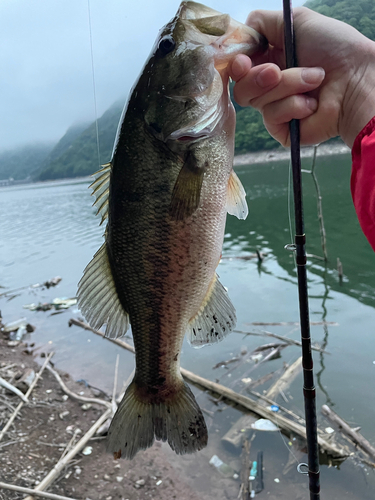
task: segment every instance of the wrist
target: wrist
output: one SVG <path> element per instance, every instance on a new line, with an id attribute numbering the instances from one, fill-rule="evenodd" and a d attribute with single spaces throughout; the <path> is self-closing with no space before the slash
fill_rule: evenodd
<path id="1" fill-rule="evenodd" d="M 354 54 L 363 54 L 361 64 L 353 70 L 343 99 L 339 122 L 339 133 L 346 144 L 351 148 L 356 137 L 363 128 L 375 115 L 375 42 L 363 37 L 364 39 Z"/>

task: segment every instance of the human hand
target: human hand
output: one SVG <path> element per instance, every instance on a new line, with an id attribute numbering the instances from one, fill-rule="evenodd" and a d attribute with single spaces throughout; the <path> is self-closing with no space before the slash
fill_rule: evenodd
<path id="1" fill-rule="evenodd" d="M 230 75 L 236 83 L 234 87 L 234 98 L 242 106 L 251 105 L 262 113 L 265 125 L 270 134 L 284 146 L 289 146 L 289 121 L 293 118 L 300 119 L 301 143 L 307 145 L 316 144 L 338 135 L 351 147 L 356 136 L 375 114 L 375 44 L 349 25 L 314 12 L 304 7 L 294 9 L 294 25 L 299 68 L 285 69 L 284 36 L 283 17 L 282 12 L 260 10 L 251 12 L 246 23 L 268 38 L 270 46 L 267 52 L 250 60 L 247 56 L 240 55 L 235 58 L 229 70 Z"/>

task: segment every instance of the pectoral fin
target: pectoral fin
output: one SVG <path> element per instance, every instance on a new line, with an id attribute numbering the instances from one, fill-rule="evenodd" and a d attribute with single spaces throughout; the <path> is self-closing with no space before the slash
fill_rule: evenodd
<path id="1" fill-rule="evenodd" d="M 199 206 L 201 190 L 205 168 L 198 166 L 195 157 L 191 152 L 186 157 L 182 168 L 179 174 L 174 187 L 169 212 L 171 217 L 177 220 L 183 220 L 193 214 Z"/>
<path id="2" fill-rule="evenodd" d="M 228 185 L 227 196 L 227 211 L 230 215 L 234 215 L 240 219 L 246 219 L 248 212 L 248 208 L 246 200 L 246 193 L 243 187 L 241 182 L 233 169 L 229 179 Z"/>
<path id="3" fill-rule="evenodd" d="M 215 273 L 215 275 L 200 309 L 194 318 L 192 318 L 189 324 L 189 329 L 187 335 L 187 340 L 193 347 L 198 348 L 210 344 L 219 342 L 234 328 L 236 321 L 236 316 L 235 309 L 229 297 L 227 292 Z"/>

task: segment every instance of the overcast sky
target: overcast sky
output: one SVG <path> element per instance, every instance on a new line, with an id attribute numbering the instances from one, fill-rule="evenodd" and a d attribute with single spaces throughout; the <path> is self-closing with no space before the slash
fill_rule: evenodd
<path id="1" fill-rule="evenodd" d="M 35 142 L 57 141 L 73 123 L 92 120 L 95 116 L 89 28 L 89 4 L 90 8 L 97 107 L 98 117 L 116 100 L 127 94 L 148 56 L 159 29 L 173 17 L 179 5 L 179 0 L 0 0 L 0 151 L 19 145 Z M 206 5 L 222 12 L 228 13 L 237 20 L 244 22 L 249 11 L 258 8 L 277 10 L 281 8 L 282 0 L 205 0 Z M 294 0 L 293 6 L 303 5 L 303 1 Z"/>

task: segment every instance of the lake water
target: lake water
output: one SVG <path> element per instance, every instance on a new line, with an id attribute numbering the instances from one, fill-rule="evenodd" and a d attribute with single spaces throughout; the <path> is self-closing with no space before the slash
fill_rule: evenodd
<path id="1" fill-rule="evenodd" d="M 134 365 L 133 355 L 89 332 L 68 325 L 69 318 L 81 316 L 75 307 L 58 315 L 47 312 L 31 312 L 21 308 L 25 303 L 50 301 L 57 297 L 74 297 L 82 271 L 102 242 L 103 228 L 99 227 L 86 180 L 26 185 L 0 189 L 0 285 L 10 289 L 44 281 L 58 275 L 63 278 L 59 286 L 48 290 L 26 290 L 11 300 L 1 298 L 0 307 L 5 322 L 24 316 L 37 328 L 28 340 L 56 352 L 54 360 L 56 367 L 111 393 L 116 355 L 120 354 L 119 385 L 129 377 Z M 311 321 L 336 322 L 337 326 L 311 326 L 312 340 L 326 347 L 330 354 L 314 353 L 318 418 L 323 429 L 329 425 L 320 414 L 321 404 L 328 404 L 353 427 L 361 425 L 363 435 L 375 445 L 375 400 L 373 395 L 375 372 L 374 328 L 375 322 L 375 255 L 361 231 L 353 208 L 349 190 L 350 157 L 344 156 L 318 158 L 316 169 L 323 199 L 329 261 L 326 267 L 317 259 L 308 259 L 308 272 Z M 297 326 L 253 326 L 252 322 L 297 322 L 299 317 L 294 257 L 283 246 L 291 242 L 288 208 L 288 161 L 237 168 L 248 195 L 250 214 L 245 222 L 228 215 L 223 255 L 218 272 L 236 307 L 239 331 L 259 331 L 263 329 L 298 340 L 300 334 Z M 286 347 L 280 358 L 253 367 L 253 363 L 244 362 L 238 367 L 211 369 L 218 362 L 237 356 L 245 349 L 249 352 L 273 339 L 233 333 L 218 345 L 196 351 L 184 343 L 181 366 L 212 380 L 217 380 L 246 395 L 242 378 L 249 375 L 253 380 L 296 360 L 300 354 L 299 347 Z M 210 430 L 209 448 L 192 457 L 175 457 L 176 466 L 188 471 L 196 491 L 213 491 L 218 499 L 237 498 L 238 482 L 228 479 L 215 491 L 217 473 L 207 463 L 215 453 L 237 470 L 241 469 L 239 457 L 226 451 L 219 440 L 241 415 L 239 411 L 222 403 L 216 406 L 207 394 L 194 388 L 199 404 L 213 414 L 205 416 Z M 307 479 L 293 470 L 283 476 L 283 469 L 290 456 L 289 446 L 279 433 L 258 433 L 252 445 L 251 459 L 256 459 L 257 450 L 264 451 L 265 489 L 257 498 L 307 498 Z M 322 466 L 322 499 L 374 499 L 375 477 L 372 469 L 350 458 L 338 467 Z M 322 255 L 316 206 L 316 196 L 311 176 L 303 174 L 307 253 Z M 302 378 L 298 377 L 287 391 L 288 403 L 277 400 L 299 414 L 303 413 Z M 243 260 L 258 250 L 268 254 L 260 266 L 255 259 Z M 343 263 L 344 280 L 341 285 L 336 268 L 337 257 Z M 298 461 L 306 461 L 306 456 L 299 452 Z M 269 383 L 254 390 L 267 389 Z M 303 166 L 309 168 L 309 160 Z"/>

